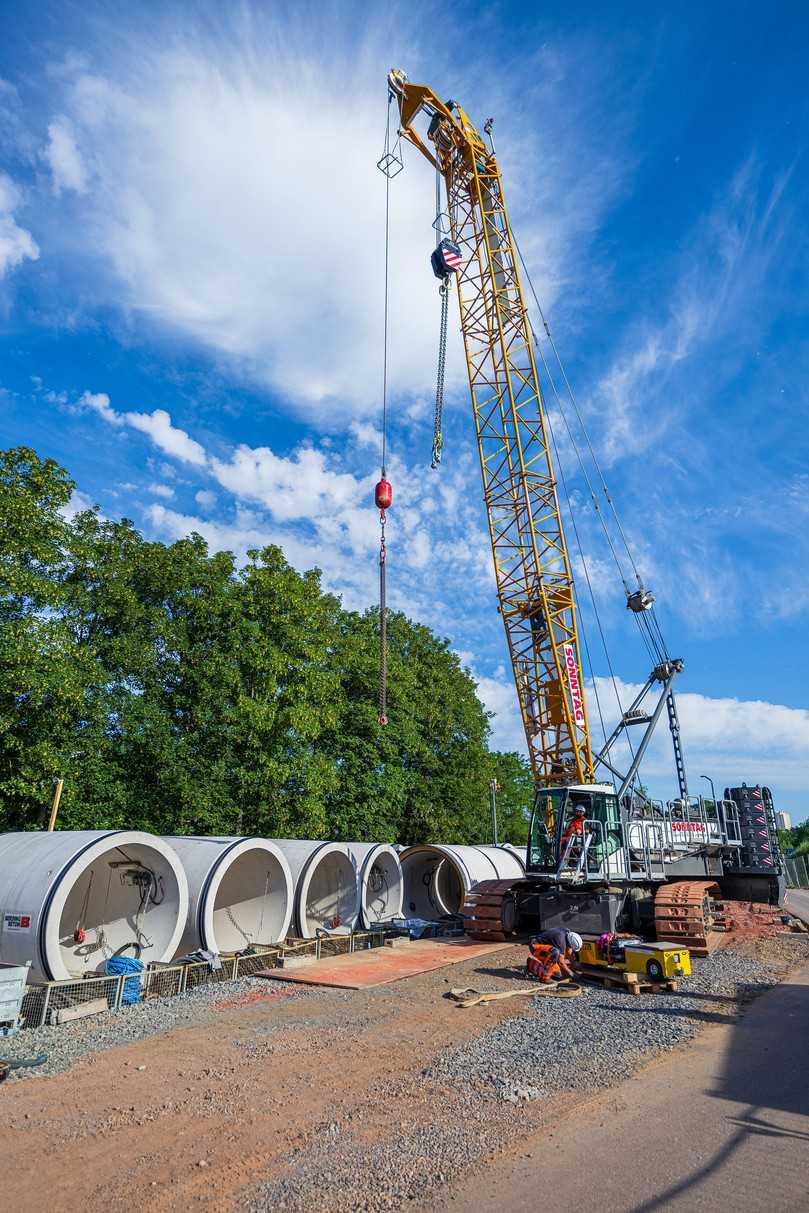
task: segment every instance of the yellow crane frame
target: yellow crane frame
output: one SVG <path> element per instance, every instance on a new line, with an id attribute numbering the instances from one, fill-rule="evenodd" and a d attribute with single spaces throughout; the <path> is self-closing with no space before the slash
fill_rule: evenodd
<path id="1" fill-rule="evenodd" d="M 403 72 L 392 70 L 388 80 L 399 105 L 401 136 L 415 146 L 442 175 L 446 185 L 451 236 L 463 255 L 457 281 L 461 322 L 499 600 L 533 772 L 538 786 L 594 782 L 593 760 L 582 674 L 574 583 L 567 552 L 528 319 L 497 159 L 459 105 L 442 102 L 430 88 L 409 82 Z M 434 145 L 432 152 L 412 124 L 422 111 L 431 119 L 427 139 Z"/>

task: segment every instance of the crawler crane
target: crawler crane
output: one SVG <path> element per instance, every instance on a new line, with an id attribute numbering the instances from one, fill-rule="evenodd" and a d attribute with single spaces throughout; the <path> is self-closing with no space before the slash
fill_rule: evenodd
<path id="1" fill-rule="evenodd" d="M 482 882 L 463 907 L 469 933 L 502 940 L 525 920 L 547 926 L 573 923 L 584 932 L 640 930 L 680 942 L 698 952 L 705 948 L 726 862 L 738 870 L 741 839 L 737 805 L 731 797 L 709 801 L 689 796 L 673 685 L 684 664 L 668 654 L 653 614 L 654 598 L 638 577 L 635 587 L 624 581 L 628 608 L 654 642 L 655 663 L 641 691 L 597 753 L 593 748 L 583 676 L 578 610 L 551 454 L 552 437 L 541 399 L 533 332 L 521 285 L 519 250 L 511 229 L 489 120 L 482 136 L 461 106 L 393 69 L 388 78 L 389 102 L 398 108 L 398 141 L 387 146 L 379 167 L 391 178 L 402 169 L 401 141 L 413 145 L 436 170 L 438 246 L 432 256 L 433 270 L 442 281 L 442 305 L 451 284 L 456 287 L 499 602 L 536 789 L 524 880 Z M 638 770 L 654 730 L 664 712 L 670 729 L 680 796 L 669 804 L 651 801 L 638 784 Z M 628 769 L 619 769 L 616 748 L 632 729 L 637 740 Z M 439 426 L 433 463 L 441 457 Z M 446 196 L 446 215 L 441 215 L 441 188 Z"/>

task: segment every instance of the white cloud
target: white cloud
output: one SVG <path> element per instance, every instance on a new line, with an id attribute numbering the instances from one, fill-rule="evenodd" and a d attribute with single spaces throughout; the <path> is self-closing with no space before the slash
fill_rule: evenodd
<path id="1" fill-rule="evenodd" d="M 77 146 L 74 127 L 69 118 L 59 114 L 48 126 L 48 143 L 44 153 L 51 170 L 53 190 L 57 196 L 64 191 L 72 191 L 83 195 L 87 190 L 87 171 Z"/>
<path id="2" fill-rule="evenodd" d="M 526 752 L 525 736 L 513 677 L 502 665 L 497 667 L 493 677 L 482 676 L 472 669 L 472 674 L 477 684 L 477 693 L 487 710 L 494 714 L 490 722 L 491 731 L 490 747 L 495 750 Z"/>
<path id="3" fill-rule="evenodd" d="M 14 218 L 13 212 L 20 204 L 21 199 L 19 191 L 7 173 L 0 172 L 0 278 L 27 260 L 38 260 L 40 253 L 39 247 L 29 231 L 19 226 Z"/>
<path id="4" fill-rule="evenodd" d="M 676 696 L 691 793 L 706 792 L 698 776 L 704 773 L 714 778 L 718 792 L 721 785 L 736 786 L 742 782 L 776 785 L 783 790 L 806 794 L 809 781 L 809 711 L 760 700 L 744 700 L 728 697 L 712 697 L 696 692 L 682 692 Z M 675 780 L 670 735 L 663 719 L 657 730 L 643 763 L 642 773 L 662 790 L 673 794 Z M 608 679 L 597 680 L 608 730 L 616 713 L 614 693 Z M 619 681 L 618 690 L 623 706 L 628 707 L 641 685 Z"/>
<path id="5" fill-rule="evenodd" d="M 209 490 L 199 490 L 195 495 L 195 501 L 202 507 L 209 510 L 214 508 L 217 502 L 217 498 L 215 493 Z"/>
<path id="6" fill-rule="evenodd" d="M 96 413 L 109 424 L 119 427 L 124 424 L 124 418 L 112 409 L 109 395 L 105 393 L 93 393 L 86 390 L 79 399 L 78 406 L 86 408 Z M 61 395 L 56 398 L 61 399 Z"/>
<path id="7" fill-rule="evenodd" d="M 66 506 L 62 508 L 61 513 L 66 520 L 70 521 L 79 513 L 92 509 L 94 504 L 86 494 L 75 488 Z"/>
<path id="8" fill-rule="evenodd" d="M 157 483 L 153 483 L 147 486 L 147 491 L 151 494 L 167 500 L 174 498 L 175 492 L 173 488 L 164 484 Z"/>
<path id="9" fill-rule="evenodd" d="M 272 542 L 271 532 L 254 514 L 246 510 L 237 510 L 234 520 L 229 524 L 206 520 L 174 511 L 160 504 L 153 504 L 147 508 L 146 515 L 155 530 L 170 540 L 178 540 L 194 532 L 203 535 L 213 551 L 233 551 L 242 560 L 248 549 L 261 547 Z"/>
<path id="10" fill-rule="evenodd" d="M 75 230 L 76 241 L 97 267 L 94 290 L 160 329 L 182 334 L 228 361 L 230 371 L 272 386 L 323 429 L 378 408 L 382 374 L 382 311 L 385 180 L 375 166 L 382 150 L 386 77 L 392 53 L 386 21 L 370 21 L 348 41 L 342 17 L 317 9 L 317 46 L 313 46 L 311 12 L 292 8 L 282 17 L 249 5 L 208 32 L 171 29 L 133 27 L 113 48 L 100 38 L 86 59 L 94 65 L 65 72 L 49 149 L 56 182 L 83 194 L 85 224 Z M 513 213 L 528 257 L 543 267 L 537 276 L 547 301 L 579 271 L 596 223 L 624 171 L 618 110 L 596 103 L 605 58 L 579 46 L 594 74 L 583 73 L 574 53 L 547 44 L 516 60 L 507 86 L 490 81 L 485 96 L 476 98 L 475 40 L 464 23 L 470 110 L 496 103 L 507 116 L 499 144 L 513 184 Z M 391 183 L 390 389 L 408 407 L 429 397 L 436 358 L 438 299 L 428 260 L 433 240 L 433 179 L 430 167 L 410 148 L 405 171 Z M 395 41 L 417 75 L 422 67 L 420 22 L 400 13 Z M 448 387 L 463 383 L 464 365 L 453 311 Z M 432 50 L 430 62 L 435 81 L 455 79 L 458 68 Z M 566 68 L 579 74 L 575 92 L 567 86 Z"/>
<path id="11" fill-rule="evenodd" d="M 184 431 L 173 426 L 169 413 L 162 409 L 157 409 L 150 413 L 126 412 L 121 419 L 134 428 L 146 434 L 154 444 L 166 453 L 182 461 L 200 467 L 206 463 L 205 449 Z"/>

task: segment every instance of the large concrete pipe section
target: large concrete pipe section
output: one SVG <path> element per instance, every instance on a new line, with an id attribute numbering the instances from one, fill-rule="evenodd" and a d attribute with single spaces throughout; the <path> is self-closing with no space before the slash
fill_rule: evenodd
<path id="1" fill-rule="evenodd" d="M 0 958 L 6 963 L 32 962 L 31 977 L 35 980 L 61 980 L 102 971 L 105 961 L 118 954 L 138 959 L 143 963 L 168 961 L 174 956 L 185 926 L 188 909 L 188 886 L 182 866 L 170 843 L 141 831 L 57 831 L 13 833 L 0 836 Z"/>
<path id="2" fill-rule="evenodd" d="M 400 854 L 404 883 L 404 914 L 430 919 L 458 914 L 468 892 L 473 885 L 483 880 L 498 879 L 520 879 L 524 874 L 524 866 L 519 857 L 505 848 L 490 846 L 468 846 L 420 844 L 409 848 Z"/>
<path id="3" fill-rule="evenodd" d="M 515 855 L 522 866 L 524 872 L 525 870 L 527 854 L 527 843 L 520 846 L 507 843 L 500 843 L 499 847 Z"/>
<path id="4" fill-rule="evenodd" d="M 401 865 L 395 848 L 387 844 L 348 842 L 347 847 L 356 867 L 360 900 L 360 916 L 362 925 L 368 929 L 401 916 L 403 901 L 403 882 Z"/>
<path id="5" fill-rule="evenodd" d="M 347 844 L 306 840 L 272 839 L 288 860 L 295 886 L 295 924 L 299 938 L 314 938 L 319 931 L 344 933 L 356 926 L 360 911 L 357 871 Z"/>
<path id="6" fill-rule="evenodd" d="M 294 907 L 294 884 L 289 864 L 283 852 L 271 841 L 262 838 L 170 836 L 167 840 L 180 857 L 189 884 L 189 905 L 184 934 L 179 946 L 180 955 L 200 949 L 216 953 L 240 951 L 252 945 L 277 943 L 287 938 Z"/>

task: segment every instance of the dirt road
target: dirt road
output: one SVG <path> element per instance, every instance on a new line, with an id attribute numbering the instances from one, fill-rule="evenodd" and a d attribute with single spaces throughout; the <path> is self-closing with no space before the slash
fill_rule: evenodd
<path id="1" fill-rule="evenodd" d="M 565 1006 L 544 998 L 533 1011 L 517 999 L 462 1011 L 444 997 L 450 986 L 479 985 L 491 989 L 514 989 L 514 968 L 524 962 L 525 948 L 518 947 L 374 989 L 294 991 L 259 982 L 234 998 L 224 991 L 202 1009 L 184 1003 L 189 1020 L 144 1039 L 94 1052 L 65 1073 L 8 1081 L 0 1090 L 0 1155 L 13 1161 L 3 1174 L 3 1206 L 18 1212 L 115 1213 L 144 1202 L 151 1213 L 195 1207 L 231 1213 L 285 1208 L 296 1213 L 373 1213 L 396 1208 L 442 1210 L 469 1173 L 478 1176 L 464 1207 L 487 1207 L 480 1196 L 489 1175 L 502 1174 L 516 1201 L 529 1199 L 533 1171 L 522 1171 L 515 1153 L 502 1173 L 497 1159 L 516 1142 L 537 1142 L 545 1173 L 561 1139 L 552 1126 L 592 1123 L 593 1084 L 550 1083 L 546 1094 L 497 1087 L 498 1075 L 514 1075 L 524 1085 L 526 1050 L 538 1072 L 545 1040 L 599 1056 L 597 1082 L 615 1081 L 621 1047 L 626 1074 L 680 1025 L 692 1032 L 718 1019 L 736 1024 L 751 993 L 721 976 L 728 967 L 745 982 L 753 960 L 718 954 L 713 977 L 682 996 L 638 998 L 592 989 Z M 681 1179 L 679 1159 L 706 1163 L 683 1118 L 676 1140 L 651 1147 L 660 1185 Z M 751 955 L 774 965 L 773 979 L 806 959 L 806 938 L 754 941 Z M 678 1065 L 696 1065 L 698 1091 L 705 1086 L 705 1074 L 689 1055 L 703 1043 L 677 1048 L 656 1086 L 662 1107 Z M 766 1088 L 766 1073 L 754 1074 L 762 1110 L 743 1114 L 772 1120 L 776 1094 Z M 625 1176 L 628 1168 L 605 1148 L 597 1174 Z M 626 1097 L 605 1096 L 597 1116 L 604 1125 Z M 588 1170 L 570 1162 L 577 1207 Z M 733 1073 L 724 1081 L 727 1101 L 747 1098 L 732 1086 Z M 571 1205 L 566 1183 L 561 1183 L 565 1210 Z M 543 1206 L 554 1195 L 545 1184 Z"/>
<path id="2" fill-rule="evenodd" d="M 809 965 L 757 1001 L 740 1021 L 710 1026 L 688 1048 L 655 1061 L 619 1087 L 579 1108 L 576 1116 L 521 1142 L 519 1152 L 490 1165 L 483 1176 L 456 1188 L 440 1205 L 442 1211 L 496 1207 L 500 1213 L 570 1213 L 670 1213 L 764 1213 L 809 1211 Z M 424 1205 L 418 1213 L 434 1213 L 439 1205 Z"/>
<path id="3" fill-rule="evenodd" d="M 420 1100 L 418 1074 L 441 1051 L 518 1012 L 512 1003 L 497 1003 L 469 1017 L 443 998 L 450 984 L 471 984 L 480 961 L 471 961 L 390 986 L 364 991 L 316 990 L 290 1000 L 267 982 L 235 1007 L 225 999 L 215 1020 L 87 1057 L 66 1074 L 5 1084 L 1 1091 L 0 1155 L 15 1162 L 3 1172 L 3 1205 L 17 1213 L 40 1213 L 44 1209 L 107 1213 L 146 1201 L 151 1213 L 193 1206 L 214 1210 L 233 1210 L 257 1182 L 284 1172 L 286 1155 L 348 1123 L 368 1142 L 387 1133 L 392 1123 L 429 1124 L 433 1113 L 426 1093 Z M 524 947 L 497 954 L 499 963 L 524 960 Z M 413 1085 L 399 1108 L 396 1093 L 408 1078 Z M 445 1107 L 452 1114 L 450 1092 Z"/>

